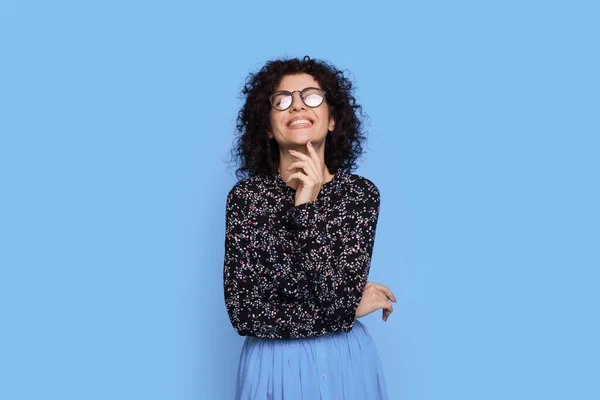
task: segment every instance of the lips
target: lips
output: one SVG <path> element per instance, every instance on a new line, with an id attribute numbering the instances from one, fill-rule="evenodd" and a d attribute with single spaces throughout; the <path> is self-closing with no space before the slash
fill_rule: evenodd
<path id="1" fill-rule="evenodd" d="M 298 116 L 291 119 L 287 122 L 286 126 L 290 127 L 290 124 L 298 120 L 306 120 L 310 121 L 311 126 L 315 122 L 310 118 L 306 116 Z"/>

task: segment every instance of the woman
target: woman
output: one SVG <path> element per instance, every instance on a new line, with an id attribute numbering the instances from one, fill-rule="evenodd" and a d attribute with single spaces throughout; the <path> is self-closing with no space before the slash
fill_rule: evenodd
<path id="1" fill-rule="evenodd" d="M 357 113 L 361 108 L 352 95 L 352 85 L 342 72 L 326 62 L 305 58 L 269 61 L 257 74 L 250 74 L 242 91 L 246 101 L 238 115 L 239 138 L 236 153 L 242 163 L 237 175 L 249 176 L 237 182 L 227 195 L 224 279 L 224 295 L 230 321 L 240 335 L 246 336 L 238 368 L 236 399 L 387 399 L 386 384 L 376 349 L 365 326 L 356 319 L 379 309 L 383 310 L 384 321 L 392 313 L 395 297 L 387 287 L 367 281 L 380 205 L 379 189 L 369 180 L 351 172 L 362 150 L 361 143 L 364 139 Z"/>

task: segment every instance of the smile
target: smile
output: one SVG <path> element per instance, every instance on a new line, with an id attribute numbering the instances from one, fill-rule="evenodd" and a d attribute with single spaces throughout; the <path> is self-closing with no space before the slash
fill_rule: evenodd
<path id="1" fill-rule="evenodd" d="M 291 122 L 289 125 L 291 127 L 302 126 L 306 127 L 307 126 L 311 126 L 312 124 L 312 122 L 308 120 L 304 119 L 299 119 L 301 120 L 296 120 Z"/>

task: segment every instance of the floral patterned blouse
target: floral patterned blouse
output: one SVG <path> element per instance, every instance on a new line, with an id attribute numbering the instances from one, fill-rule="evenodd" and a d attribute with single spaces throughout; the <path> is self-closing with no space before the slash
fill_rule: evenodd
<path id="1" fill-rule="evenodd" d="M 238 181 L 228 193 L 226 203 L 226 225 L 224 270 L 223 274 L 225 303 L 230 320 L 239 335 L 266 338 L 297 338 L 317 336 L 336 331 L 350 332 L 354 324 L 355 316 L 369 272 L 380 205 L 380 191 L 371 181 L 356 174 L 338 171 L 331 181 L 324 183 L 316 200 L 294 206 L 295 190 L 286 184 L 279 173 L 258 175 Z"/>

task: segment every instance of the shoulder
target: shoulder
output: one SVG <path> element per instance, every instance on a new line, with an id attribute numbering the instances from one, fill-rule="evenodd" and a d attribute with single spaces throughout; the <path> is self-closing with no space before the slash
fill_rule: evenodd
<path id="1" fill-rule="evenodd" d="M 264 192 L 265 188 L 266 181 L 265 177 L 261 175 L 258 175 L 243 179 L 236 182 L 229 191 L 227 195 L 227 199 L 228 203 L 237 199 L 240 200 L 244 200 L 255 196 L 260 193 Z"/>
<path id="2" fill-rule="evenodd" d="M 344 173 L 341 182 L 347 193 L 352 197 L 356 196 L 365 200 L 373 201 L 379 203 L 380 201 L 380 190 L 372 180 L 357 174 L 351 173 Z"/>

